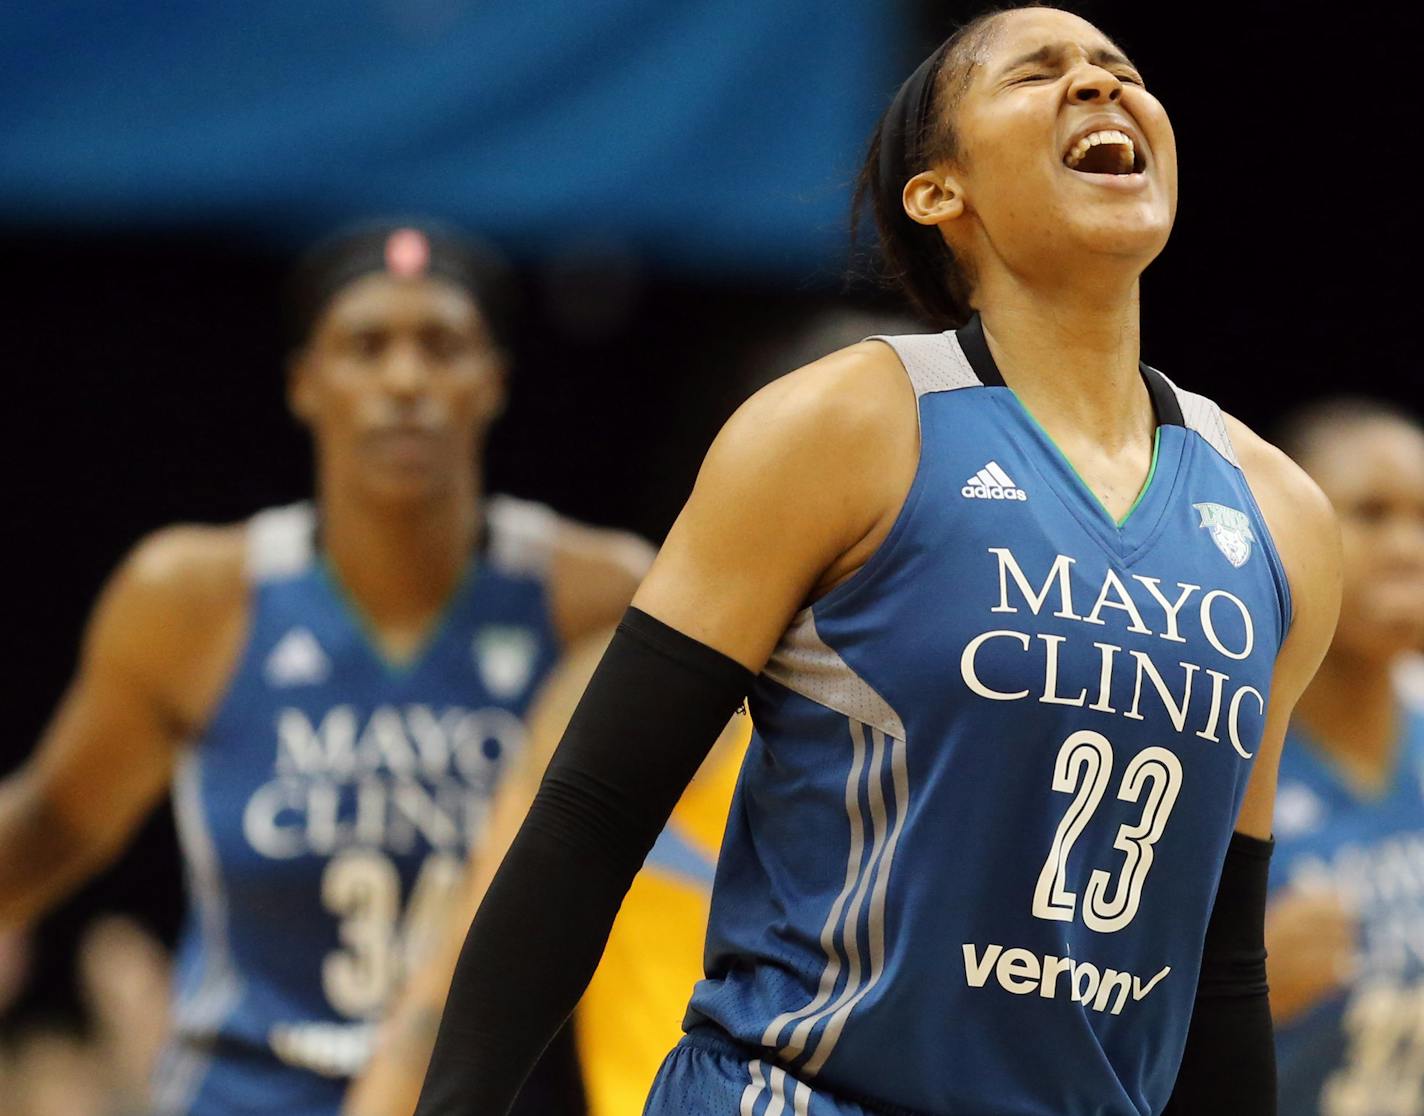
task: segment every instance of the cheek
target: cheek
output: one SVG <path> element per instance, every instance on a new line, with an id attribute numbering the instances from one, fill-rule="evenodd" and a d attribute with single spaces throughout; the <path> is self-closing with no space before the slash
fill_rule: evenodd
<path id="1" fill-rule="evenodd" d="M 311 422 L 323 428 L 336 429 L 352 425 L 362 409 L 363 399 L 368 392 L 363 390 L 363 382 L 366 378 L 346 367 L 336 367 L 313 379 L 309 387 L 308 402 Z"/>
<path id="2" fill-rule="evenodd" d="M 1145 134 L 1157 163 L 1164 172 L 1173 197 L 1176 197 L 1178 160 L 1175 134 L 1164 108 L 1156 98 L 1145 92 L 1139 92 L 1124 104 Z"/>
<path id="3" fill-rule="evenodd" d="M 457 374 L 447 378 L 442 390 L 432 393 L 432 402 L 450 422 L 463 427 L 477 423 L 493 409 L 493 388 L 484 374 L 465 375 Z"/>
<path id="4" fill-rule="evenodd" d="M 968 203 L 997 231 L 1006 232 L 1014 225 L 1040 222 L 1054 205 L 1055 194 L 1052 185 L 1054 167 L 1045 146 L 1046 141 L 1041 129 L 1030 139 L 1020 127 L 1006 126 L 995 131 L 982 133 L 968 154 L 966 182 Z"/>
<path id="5" fill-rule="evenodd" d="M 971 169 L 992 178 L 998 187 L 1014 189 L 1026 174 L 1041 174 L 1052 168 L 1051 150 L 1057 114 L 1047 108 L 1048 102 L 1040 106 L 1025 98 L 1023 103 L 984 117 L 980 126 L 967 144 Z"/>

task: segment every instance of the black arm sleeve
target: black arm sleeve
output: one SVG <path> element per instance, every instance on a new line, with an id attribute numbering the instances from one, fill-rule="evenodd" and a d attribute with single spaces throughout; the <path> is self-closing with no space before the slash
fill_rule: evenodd
<path id="1" fill-rule="evenodd" d="M 1206 936 L 1197 994 L 1185 1050 L 1173 1094 L 1162 1116 L 1275 1116 L 1277 1109 L 1276 1061 L 1267 986 L 1264 926 L 1269 862 L 1274 843 L 1235 834 L 1230 842 Z"/>
<path id="2" fill-rule="evenodd" d="M 682 793 L 750 686 L 754 676 L 745 666 L 630 607 L 580 701 L 526 818 L 472 923 L 453 980 L 415 1116 L 503 1116 L 541 1051 L 572 1011 L 596 968 L 621 901 Z"/>

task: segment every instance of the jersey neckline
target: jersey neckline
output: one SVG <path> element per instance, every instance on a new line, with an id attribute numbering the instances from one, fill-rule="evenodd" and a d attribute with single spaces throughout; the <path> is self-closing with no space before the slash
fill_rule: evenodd
<path id="1" fill-rule="evenodd" d="M 456 582 L 422 637 L 408 656 L 392 656 L 382 641 L 378 626 L 347 587 L 323 545 L 320 514 L 314 515 L 311 530 L 312 567 L 331 598 L 342 621 L 353 630 L 369 656 L 392 679 L 409 678 L 429 659 L 451 625 L 454 616 L 470 595 L 484 568 L 491 532 L 487 505 L 482 505 L 480 524 L 469 554 Z"/>
<path id="2" fill-rule="evenodd" d="M 368 654 L 390 678 L 403 679 L 412 676 L 428 661 L 451 627 L 454 616 L 468 599 L 484 568 L 477 555 L 470 557 L 460 575 L 459 579 L 425 633 L 407 658 L 391 655 L 381 640 L 377 626 L 346 587 L 334 565 L 325 551 L 318 551 L 315 567 L 318 577 L 332 598 L 340 616 L 355 633 Z"/>
<path id="3" fill-rule="evenodd" d="M 976 376 L 983 385 L 991 387 L 1008 387 L 987 343 L 980 316 L 976 314 L 955 335 Z M 1143 362 L 1139 362 L 1139 370 L 1151 400 L 1157 425 L 1185 426 L 1185 420 L 1176 392 L 1161 373 Z"/>
<path id="4" fill-rule="evenodd" d="M 1082 505 L 1094 530 L 1106 528 L 1113 547 L 1118 548 L 1128 543 L 1128 528 L 1133 527 L 1131 549 L 1135 549 L 1138 541 L 1136 529 L 1143 520 L 1150 519 L 1148 534 L 1158 518 L 1148 515 L 1150 508 L 1158 503 L 1159 489 L 1173 487 L 1181 453 L 1172 454 L 1170 460 L 1163 460 L 1163 426 L 1185 427 L 1184 417 L 1174 389 L 1162 374 L 1144 363 L 1139 363 L 1140 372 L 1153 407 L 1156 426 L 1148 472 L 1131 505 L 1120 519 L 1115 519 L 1041 423 L 1004 379 L 988 346 L 980 317 L 976 315 L 955 335 L 979 382 L 986 386 L 1005 388 L 1012 397 L 1015 410 L 1025 419 L 1033 434 L 1042 444 L 1072 495 L 1058 493 L 1069 506 Z"/>

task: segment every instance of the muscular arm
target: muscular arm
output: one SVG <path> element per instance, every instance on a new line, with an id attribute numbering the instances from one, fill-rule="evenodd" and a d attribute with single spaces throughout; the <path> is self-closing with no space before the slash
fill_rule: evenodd
<path id="1" fill-rule="evenodd" d="M 22 926 L 33 921 L 113 858 L 168 785 L 177 749 L 219 683 L 214 653 L 240 622 L 241 547 L 228 531 L 175 529 L 156 535 L 138 547 L 107 585 L 88 625 L 77 672 L 29 762 L 0 784 L 0 925 Z"/>
<path id="2" fill-rule="evenodd" d="M 710 451 L 691 497 L 679 518 L 571 721 L 532 807 L 474 920 L 460 958 L 417 1111 L 422 1116 L 504 1113 L 538 1052 L 577 1002 L 598 960 L 622 896 L 684 788 L 798 607 L 817 592 L 851 573 L 884 537 L 910 486 L 918 453 L 914 398 L 891 350 L 872 343 L 848 350 L 769 386 L 735 414 Z"/>
<path id="3" fill-rule="evenodd" d="M 1275 665 L 1264 734 L 1237 823 L 1238 831 L 1263 839 L 1270 836 L 1279 763 L 1288 724 L 1295 706 L 1322 661 L 1332 639 L 1340 607 L 1341 564 L 1339 529 L 1327 498 L 1299 467 L 1236 420 L 1227 420 L 1245 472 L 1271 531 L 1287 573 L 1293 605 L 1292 625 Z"/>
<path id="4" fill-rule="evenodd" d="M 1265 971 L 1264 924 L 1267 863 L 1278 766 L 1291 711 L 1323 658 L 1333 633 L 1340 602 L 1340 561 L 1338 529 L 1326 498 L 1296 465 L 1232 419 L 1231 434 L 1249 482 L 1274 537 L 1288 576 L 1293 604 L 1293 624 L 1276 662 L 1263 738 L 1254 765 L 1208 928 L 1193 1016 L 1175 1089 L 1164 1116 L 1185 1116 L 1221 1112 L 1268 1116 L 1276 1111 L 1274 1046 Z"/>

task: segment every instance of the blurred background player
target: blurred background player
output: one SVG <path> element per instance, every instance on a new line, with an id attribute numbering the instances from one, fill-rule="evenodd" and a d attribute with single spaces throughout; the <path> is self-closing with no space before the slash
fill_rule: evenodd
<path id="1" fill-rule="evenodd" d="M 0 787 L 0 926 L 25 925 L 116 854 L 133 828 L 171 784 L 187 866 L 190 907 L 178 954 L 171 1042 L 158 1067 L 153 1110 L 165 1116 L 337 1112 L 348 1078 L 367 1057 L 374 1026 L 417 945 L 403 930 L 438 921 L 506 763 L 523 747 L 522 717 L 564 644 L 605 627 L 622 611 L 648 561 L 648 548 L 633 536 L 571 524 L 542 506 L 483 494 L 480 463 L 487 432 L 506 397 L 498 269 L 467 242 L 437 226 L 369 226 L 315 248 L 293 276 L 289 405 L 315 437 L 317 502 L 266 510 L 239 526 L 166 528 L 142 542 L 110 581 L 90 622 L 78 673 L 33 758 Z M 531 1112 L 575 1111 L 579 1102 L 570 1042 L 552 1046 L 544 1075 L 525 1096 Z"/>
<path id="2" fill-rule="evenodd" d="M 1339 624 L 1327 657 L 1297 705 L 1281 766 L 1275 817 L 1276 850 L 1267 927 L 1271 997 L 1277 1028 L 1282 1113 L 1291 1116 L 1419 1116 L 1424 1113 L 1424 714 L 1401 700 L 1396 668 L 1424 642 L 1424 432 L 1416 420 L 1383 404 L 1349 399 L 1323 402 L 1298 413 L 1283 426 L 1281 443 L 1328 494 L 1340 518 L 1344 547 L 1343 603 Z"/>
<path id="3" fill-rule="evenodd" d="M 597 971 L 576 1010 L 574 1030 L 589 1116 L 625 1116 L 639 1111 L 668 1048 L 679 1038 L 688 996 L 703 973 L 703 952 L 716 858 L 751 729 L 749 716 L 734 716 L 683 795 L 629 891 Z M 609 641 L 606 633 L 571 650 L 544 688 L 530 716 L 528 747 L 504 780 L 492 811 L 491 832 L 474 852 L 465 900 L 456 906 L 439 945 L 410 981 L 386 1024 L 372 1062 L 349 1093 L 343 1116 L 387 1116 L 414 1110 L 452 973 L 471 917 L 530 807 L 547 762 Z"/>

